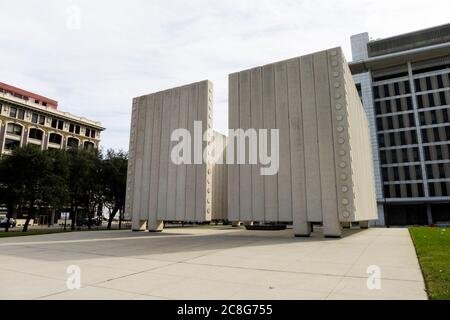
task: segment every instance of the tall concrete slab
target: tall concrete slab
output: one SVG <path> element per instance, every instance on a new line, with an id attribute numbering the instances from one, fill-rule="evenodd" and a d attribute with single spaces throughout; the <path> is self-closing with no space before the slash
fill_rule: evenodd
<path id="1" fill-rule="evenodd" d="M 341 223 L 376 219 L 377 215 L 369 129 L 367 119 L 345 59 L 340 47 L 244 71 L 230 75 L 230 128 L 246 130 L 252 128 L 279 129 L 279 150 L 280 160 L 278 174 L 271 176 L 259 176 L 255 166 L 252 170 L 251 181 L 264 181 L 257 188 L 263 188 L 264 192 L 258 192 L 253 184 L 250 192 L 244 183 L 237 183 L 240 179 L 248 180 L 246 171 L 241 164 L 238 171 L 234 165 L 233 172 L 228 173 L 229 191 L 236 193 L 228 199 L 230 218 L 236 221 L 292 222 L 297 236 L 308 236 L 311 231 L 311 223 L 322 223 L 325 236 L 337 237 L 341 235 Z M 252 204 L 264 202 L 264 210 L 249 214 L 247 208 L 240 207 L 249 198 Z M 246 110 L 250 103 L 250 122 L 241 112 Z M 235 205 L 238 197 L 247 199 Z M 248 85 L 248 74 L 250 74 L 250 85 Z"/>
<path id="2" fill-rule="evenodd" d="M 209 138 L 205 134 L 207 129 L 212 129 L 212 83 L 208 81 L 203 81 L 181 87 L 167 90 L 136 98 L 133 101 L 127 185 L 126 208 L 127 215 L 132 217 L 133 225 L 133 230 L 162 231 L 163 221 L 188 221 L 199 222 L 210 221 L 212 217 L 213 169 L 214 163 L 204 163 L 203 158 L 203 152 L 212 140 L 212 133 Z M 187 143 L 191 148 L 184 148 L 182 153 L 191 151 L 190 161 L 179 164 L 172 161 L 172 152 L 174 148 L 181 141 L 172 141 L 172 133 L 177 129 L 186 129 L 191 134 L 191 140 Z M 195 121 L 201 121 L 201 127 L 195 132 Z M 195 157 L 198 163 L 194 163 L 194 152 L 198 152 Z M 199 144 L 193 143 L 196 137 Z M 219 201 L 224 201 L 222 196 Z M 224 210 L 223 205 L 220 210 Z"/>

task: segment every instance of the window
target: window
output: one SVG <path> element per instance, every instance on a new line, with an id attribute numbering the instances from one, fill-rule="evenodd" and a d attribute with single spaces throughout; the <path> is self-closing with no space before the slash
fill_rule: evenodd
<path id="1" fill-rule="evenodd" d="M 95 138 L 96 134 L 96 131 L 95 130 L 91 130 L 91 138 Z"/>
<path id="2" fill-rule="evenodd" d="M 32 113 L 32 115 L 31 119 L 32 123 L 33 123 L 37 124 L 38 122 L 38 115 L 36 113 Z"/>
<path id="3" fill-rule="evenodd" d="M 86 128 L 85 131 L 85 136 L 88 137 L 90 136 L 90 129 Z"/>
<path id="4" fill-rule="evenodd" d="M 44 125 L 45 123 L 45 116 L 41 115 L 39 117 L 39 123 L 40 125 Z"/>
<path id="5" fill-rule="evenodd" d="M 30 139 L 34 139 L 42 141 L 43 135 L 43 131 L 35 128 L 31 128 L 29 132 L 29 137 Z"/>
<path id="6" fill-rule="evenodd" d="M 84 149 L 87 150 L 93 150 L 94 148 L 94 143 L 86 141 L 85 143 L 84 141 Z"/>
<path id="7" fill-rule="evenodd" d="M 71 138 L 68 138 L 67 143 L 68 148 L 77 148 L 79 144 L 79 141 L 77 139 L 73 138 L 69 137 Z"/>
<path id="8" fill-rule="evenodd" d="M 74 123 L 73 125 L 72 122 L 69 126 L 69 132 L 74 133 L 75 129 Z"/>
<path id="9" fill-rule="evenodd" d="M 20 147 L 20 141 L 13 140 L 6 138 L 5 140 L 4 149 L 7 150 L 11 150 L 11 151 L 19 147 Z"/>
<path id="10" fill-rule="evenodd" d="M 57 128 L 58 122 L 56 119 L 52 119 L 51 126 L 53 128 Z"/>
<path id="11" fill-rule="evenodd" d="M 51 143 L 58 144 L 60 145 L 62 141 L 62 136 L 58 134 L 52 133 L 51 133 L 49 137 L 49 142 Z"/>
<path id="12" fill-rule="evenodd" d="M 21 136 L 22 132 L 22 126 L 21 126 L 17 124 L 10 123 L 7 127 L 7 133 L 11 135 Z"/>
<path id="13" fill-rule="evenodd" d="M 25 116 L 25 111 L 21 109 L 19 109 L 18 112 L 18 119 L 23 120 L 24 120 Z"/>
<path id="14" fill-rule="evenodd" d="M 63 130 L 64 126 L 64 121 L 60 121 L 62 120 L 58 121 L 58 128 L 59 130 Z"/>
<path id="15" fill-rule="evenodd" d="M 14 107 L 10 107 L 10 117 L 15 118 L 16 118 L 17 114 L 17 108 Z"/>
<path id="16" fill-rule="evenodd" d="M 75 132 L 76 134 L 80 134 L 80 127 L 78 124 L 75 128 Z"/>

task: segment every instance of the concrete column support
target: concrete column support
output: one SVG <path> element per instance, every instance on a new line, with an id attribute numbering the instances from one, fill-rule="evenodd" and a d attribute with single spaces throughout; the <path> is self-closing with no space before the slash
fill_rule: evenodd
<path id="1" fill-rule="evenodd" d="M 431 206 L 429 203 L 427 206 L 427 219 L 428 225 L 432 225 L 433 224 L 432 211 Z"/>
<path id="2" fill-rule="evenodd" d="M 151 232 L 162 232 L 164 227 L 164 221 L 162 220 L 148 220 L 148 231 Z"/>
<path id="3" fill-rule="evenodd" d="M 146 229 L 146 225 L 147 221 L 145 220 L 134 220 L 132 224 L 132 230 L 135 231 L 145 231 Z"/>

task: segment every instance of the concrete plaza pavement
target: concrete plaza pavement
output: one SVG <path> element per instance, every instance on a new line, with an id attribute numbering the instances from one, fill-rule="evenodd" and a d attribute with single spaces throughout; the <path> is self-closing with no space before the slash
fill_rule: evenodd
<path id="1" fill-rule="evenodd" d="M 407 229 L 392 229 L 346 230 L 343 239 L 324 239 L 318 231 L 309 238 L 293 238 L 293 230 L 277 231 L 250 231 L 219 226 L 215 227 L 200 227 L 168 228 L 162 233 L 134 233 L 130 231 L 112 231 L 80 232 L 0 239 L 0 299 L 427 299 L 424 282 L 412 242 Z M 79 266 L 81 271 L 81 289 L 69 290 L 66 284 L 68 277 L 67 268 L 72 265 Z M 380 289 L 371 289 L 367 286 L 369 266 L 378 266 L 381 273 Z"/>

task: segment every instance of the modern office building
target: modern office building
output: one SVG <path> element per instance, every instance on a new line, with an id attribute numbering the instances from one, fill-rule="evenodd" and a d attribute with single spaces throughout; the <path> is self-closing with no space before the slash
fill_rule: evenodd
<path id="1" fill-rule="evenodd" d="M 0 155 L 9 155 L 15 147 L 31 144 L 39 146 L 44 150 L 53 148 L 56 149 L 65 149 L 73 147 L 82 147 L 86 149 L 98 148 L 100 141 L 100 134 L 104 129 L 99 122 L 92 121 L 85 118 L 76 116 L 69 113 L 58 110 L 58 102 L 54 100 L 17 88 L 0 82 Z"/>
<path id="2" fill-rule="evenodd" d="M 350 67 L 369 120 L 371 133 L 375 172 L 377 201 L 379 217 L 378 224 L 388 225 L 430 224 L 450 221 L 450 24 L 427 29 L 379 40 L 370 40 L 368 33 L 357 34 L 351 37 L 353 60 Z"/>

